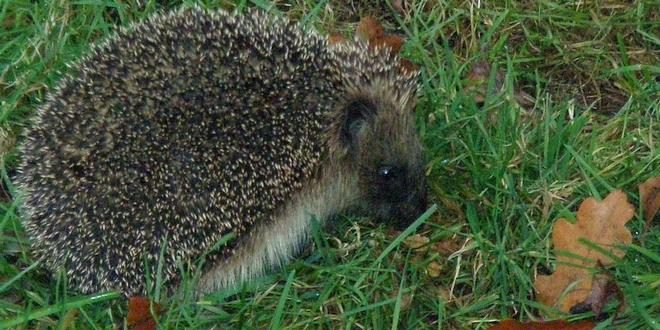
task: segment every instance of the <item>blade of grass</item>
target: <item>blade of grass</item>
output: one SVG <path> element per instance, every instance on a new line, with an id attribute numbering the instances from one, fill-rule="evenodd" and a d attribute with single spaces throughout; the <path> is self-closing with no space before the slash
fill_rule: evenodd
<path id="1" fill-rule="evenodd" d="M 281 295 L 277 306 L 274 314 L 270 329 L 275 330 L 281 328 L 281 323 L 283 315 L 284 308 L 286 304 L 286 301 L 289 295 L 289 292 L 293 282 L 295 275 L 295 269 L 289 273 L 289 274 Z"/>
<path id="2" fill-rule="evenodd" d="M 83 306 L 119 298 L 121 295 L 117 292 L 110 292 L 83 297 L 72 301 L 60 303 L 26 313 L 25 315 L 20 316 L 4 321 L 0 321 L 0 329 L 4 329 L 13 327 L 23 323 L 63 311 L 75 308 L 79 308 Z"/>
<path id="3" fill-rule="evenodd" d="M 415 221 L 409 226 L 400 234 L 399 234 L 395 240 L 390 243 L 387 247 L 372 263 L 370 267 L 374 268 L 388 255 L 397 247 L 420 226 L 429 219 L 432 214 L 437 210 L 437 206 L 438 205 L 434 204 Z M 353 286 L 358 288 L 368 275 L 365 273 L 359 278 Z"/>

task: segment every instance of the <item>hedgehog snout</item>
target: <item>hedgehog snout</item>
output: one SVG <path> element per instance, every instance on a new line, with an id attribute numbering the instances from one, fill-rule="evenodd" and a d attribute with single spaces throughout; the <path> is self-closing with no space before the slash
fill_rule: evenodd
<path id="1" fill-rule="evenodd" d="M 420 190 L 420 191 L 411 193 L 404 202 L 399 203 L 392 208 L 388 217 L 385 221 L 394 227 L 399 230 L 403 230 L 415 221 L 421 214 L 425 212 L 428 206 L 428 202 L 427 195 L 425 190 Z"/>
<path id="2" fill-rule="evenodd" d="M 428 199 L 424 182 L 420 182 L 413 180 L 407 182 L 403 185 L 391 190 L 383 189 L 385 187 L 380 187 L 372 197 L 371 207 L 372 215 L 380 222 L 384 223 L 397 229 L 403 230 L 418 218 L 428 208 Z"/>

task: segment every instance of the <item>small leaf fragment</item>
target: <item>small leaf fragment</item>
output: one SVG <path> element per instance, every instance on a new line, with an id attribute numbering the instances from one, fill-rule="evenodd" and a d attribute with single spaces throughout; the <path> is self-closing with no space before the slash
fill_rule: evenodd
<path id="1" fill-rule="evenodd" d="M 355 35 L 358 39 L 368 43 L 372 43 L 372 41 L 383 36 L 384 36 L 384 29 L 380 23 L 374 18 L 370 16 L 366 16 L 361 19 L 356 29 Z"/>
<path id="2" fill-rule="evenodd" d="M 368 43 L 370 48 L 382 47 L 386 47 L 390 49 L 391 54 L 398 54 L 406 40 L 402 37 L 394 34 L 387 34 L 381 24 L 374 18 L 370 16 L 366 16 L 361 19 L 356 29 L 355 35 L 357 39 Z M 405 72 L 412 72 L 417 71 L 417 67 L 410 61 L 405 59 L 400 59 L 400 68 Z"/>
<path id="3" fill-rule="evenodd" d="M 404 73 L 410 73 L 415 72 L 419 70 L 419 67 L 411 61 L 406 59 L 401 59 L 400 61 L 401 69 L 402 69 Z"/>
<path id="4" fill-rule="evenodd" d="M 563 320 L 544 322 L 528 322 L 522 323 L 516 320 L 503 320 L 498 324 L 490 327 L 489 330 L 561 330 L 588 330 L 592 329 L 597 325 L 591 321 L 583 321 L 571 323 Z"/>
<path id="5" fill-rule="evenodd" d="M 461 244 L 457 239 L 451 238 L 440 241 L 434 243 L 431 248 L 433 251 L 445 256 L 448 256 L 461 249 Z"/>
<path id="6" fill-rule="evenodd" d="M 392 34 L 386 34 L 383 27 L 377 20 L 367 15 L 366 17 L 362 18 L 356 30 L 356 35 L 358 39 L 367 42 L 371 48 L 380 47 L 389 47 L 392 53 L 398 53 L 401 49 L 405 41 L 402 37 Z"/>
<path id="7" fill-rule="evenodd" d="M 478 61 L 472 65 L 471 71 L 467 75 L 465 79 L 466 90 L 474 93 L 476 103 L 484 103 L 486 99 L 488 90 L 488 85 L 492 69 L 490 63 L 483 61 Z M 534 105 L 535 102 L 534 97 L 518 88 L 515 88 L 513 96 L 517 104 L 527 109 Z M 493 93 L 499 93 L 503 90 L 505 78 L 505 72 L 500 69 L 495 72 L 495 77 L 493 89 Z"/>
<path id="8" fill-rule="evenodd" d="M 542 275 L 537 276 L 534 286 L 537 292 L 537 300 L 542 303 L 548 306 L 555 306 L 561 298 L 560 304 L 556 307 L 565 312 L 569 312 L 572 307 L 583 302 L 588 296 L 591 290 L 592 280 L 591 272 L 587 270 L 564 265 L 559 265 L 554 273 L 548 276 Z M 564 293 L 570 285 L 574 285 L 568 292 Z"/>
<path id="9" fill-rule="evenodd" d="M 478 61 L 472 65 L 471 71 L 467 75 L 465 80 L 466 82 L 466 90 L 474 92 L 475 101 L 478 103 L 482 103 L 486 100 L 488 83 L 492 68 L 488 62 L 484 61 Z M 503 71 L 498 70 L 495 75 L 494 91 L 496 93 L 500 92 L 503 86 L 505 76 Z"/>
<path id="10" fill-rule="evenodd" d="M 648 228 L 660 209 L 660 176 L 649 178 L 649 179 L 643 183 L 639 185 L 640 200 L 643 210 L 646 228 Z"/>
<path id="11" fill-rule="evenodd" d="M 428 264 L 426 271 L 427 270 L 428 277 L 435 278 L 439 277 L 442 270 L 442 265 L 435 261 L 433 261 Z"/>
<path id="12" fill-rule="evenodd" d="M 330 45 L 334 45 L 346 42 L 349 40 L 341 34 L 337 33 L 333 33 L 328 36 L 328 42 Z"/>
<path id="13" fill-rule="evenodd" d="M 128 306 L 128 314 L 126 320 L 127 325 L 132 329 L 137 330 L 153 330 L 157 328 L 157 324 L 151 312 L 152 304 L 153 304 L 153 312 L 157 315 L 161 313 L 162 307 L 161 305 L 156 303 L 152 303 L 147 297 L 135 296 L 129 299 Z"/>
<path id="14" fill-rule="evenodd" d="M 408 237 L 403 241 L 403 245 L 408 248 L 411 249 L 416 250 L 414 249 L 419 249 L 427 245 L 430 241 L 429 237 L 424 236 L 420 234 L 416 234 Z"/>
<path id="15" fill-rule="evenodd" d="M 403 0 L 393 0 L 392 2 L 392 6 L 394 10 L 398 12 L 400 14 L 405 16 L 408 12 L 407 8 L 408 6 L 406 3 L 405 5 Z"/>
<path id="16" fill-rule="evenodd" d="M 616 297 L 620 302 L 617 312 L 622 313 L 625 308 L 625 303 L 623 294 L 620 288 L 615 281 L 612 275 L 608 273 L 602 273 L 594 276 L 591 293 L 585 302 L 574 306 L 571 309 L 571 313 L 576 313 L 591 310 L 594 314 L 599 315 L 601 314 L 605 305 L 612 297 Z"/>
<path id="17" fill-rule="evenodd" d="M 370 43 L 374 47 L 381 46 L 385 47 L 389 47 L 393 53 L 398 53 L 401 49 L 405 41 L 402 37 L 395 35 L 388 34 L 390 35 L 384 35 L 378 38 L 376 38 Z"/>

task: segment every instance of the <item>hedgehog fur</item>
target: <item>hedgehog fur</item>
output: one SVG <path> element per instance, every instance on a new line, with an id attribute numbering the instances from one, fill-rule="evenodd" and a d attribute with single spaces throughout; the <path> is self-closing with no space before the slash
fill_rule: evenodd
<path id="1" fill-rule="evenodd" d="M 254 11 L 242 16 L 191 7 L 156 16 L 117 33 L 73 66 L 37 112 L 20 149 L 21 160 L 16 181 L 22 194 L 24 222 L 36 255 L 52 270 L 65 269 L 70 286 L 86 293 L 117 289 L 129 297 L 150 291 L 161 263 L 163 284 L 172 289 L 181 278 L 180 269 L 201 270 L 198 292 L 208 292 L 252 278 L 286 262 L 298 252 L 308 238 L 311 217 L 324 220 L 345 209 L 404 224 L 423 211 L 425 195 L 421 148 L 414 126 L 416 75 L 402 71 L 395 56 L 382 49 L 371 49 L 359 42 L 329 46 L 324 38 L 285 19 Z M 218 248 L 212 249 L 224 235 L 232 233 L 237 238 Z M 202 269 L 196 269 L 200 257 L 204 259 Z"/>

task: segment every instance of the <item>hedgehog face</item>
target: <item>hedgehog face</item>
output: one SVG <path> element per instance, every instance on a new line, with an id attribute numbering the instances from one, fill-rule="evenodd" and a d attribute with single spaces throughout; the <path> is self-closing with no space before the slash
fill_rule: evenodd
<path id="1" fill-rule="evenodd" d="M 346 115 L 342 132 L 342 139 L 348 147 L 350 156 L 355 162 L 361 199 L 358 209 L 396 227 L 402 229 L 406 227 L 427 209 L 426 184 L 423 167 L 422 149 L 414 123 L 414 115 L 412 109 L 397 107 L 398 102 L 391 102 L 386 98 L 376 98 L 358 97 L 348 102 L 345 111 Z"/>

